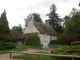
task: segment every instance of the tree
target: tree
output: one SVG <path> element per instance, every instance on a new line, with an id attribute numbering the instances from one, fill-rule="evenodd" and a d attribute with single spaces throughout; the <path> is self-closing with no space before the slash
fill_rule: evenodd
<path id="1" fill-rule="evenodd" d="M 39 14 L 38 13 L 34 13 L 32 14 L 34 17 L 34 21 L 41 23 L 42 23 L 42 20 Z M 25 20 L 25 26 L 27 26 L 28 20 L 27 18 L 23 20 Z"/>
<path id="2" fill-rule="evenodd" d="M 80 34 L 80 11 L 77 11 L 76 13 L 71 16 L 73 17 L 71 17 L 65 22 L 64 33 L 65 34 Z"/>
<path id="3" fill-rule="evenodd" d="M 9 28 L 7 19 L 6 15 L 6 11 L 4 10 L 5 11 L 1 14 L 0 23 L 0 34 L 4 35 L 5 34 L 9 34 L 10 33 L 10 29 Z"/>
<path id="4" fill-rule="evenodd" d="M 39 14 L 37 13 L 33 13 L 34 17 L 34 20 L 37 22 L 42 23 L 42 20 Z"/>
<path id="5" fill-rule="evenodd" d="M 66 15 L 64 18 L 63 26 L 65 26 L 65 22 L 71 17 Z"/>
<path id="6" fill-rule="evenodd" d="M 71 16 L 75 15 L 78 11 L 76 8 L 72 8 L 72 12 L 71 10 L 70 15 Z"/>
<path id="7" fill-rule="evenodd" d="M 48 15 L 49 19 L 45 22 L 47 23 L 55 29 L 59 34 L 63 32 L 62 30 L 61 21 L 63 20 L 61 20 L 56 12 L 57 9 L 56 8 L 55 4 L 53 4 L 50 9 L 50 13 Z"/>
<path id="8" fill-rule="evenodd" d="M 18 31 L 22 32 L 22 28 L 20 23 L 19 26 L 13 26 L 12 29 L 14 31 Z"/>

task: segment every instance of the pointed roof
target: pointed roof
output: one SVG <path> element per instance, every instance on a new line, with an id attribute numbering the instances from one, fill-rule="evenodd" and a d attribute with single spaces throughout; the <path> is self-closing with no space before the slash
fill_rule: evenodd
<path id="1" fill-rule="evenodd" d="M 55 35 L 56 37 L 57 33 L 51 26 L 48 26 L 44 24 L 37 22 L 34 21 L 34 25 L 38 30 L 41 34 L 45 34 L 45 33 L 49 35 Z"/>
<path id="2" fill-rule="evenodd" d="M 18 38 L 18 37 L 22 35 L 22 32 L 18 31 L 12 31 L 11 29 L 10 34 L 12 35 Z"/>
<path id="3" fill-rule="evenodd" d="M 34 21 L 33 22 L 33 23 L 36 28 L 41 34 L 45 34 L 55 36 L 57 35 L 57 33 L 51 26 L 47 26 L 44 24 Z M 22 34 L 22 35 L 17 38 L 19 39 L 24 39 L 31 34 L 38 34 L 38 32 L 32 32 L 34 33 L 30 33 Z"/>

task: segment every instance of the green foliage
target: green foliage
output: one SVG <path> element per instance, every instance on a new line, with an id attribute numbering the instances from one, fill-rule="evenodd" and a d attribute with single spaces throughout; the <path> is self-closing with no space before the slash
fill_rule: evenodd
<path id="1" fill-rule="evenodd" d="M 30 36 L 26 37 L 25 41 L 25 45 L 32 46 L 40 46 L 40 38 L 36 35 L 28 35 Z"/>
<path id="2" fill-rule="evenodd" d="M 47 22 L 46 23 L 53 27 L 56 31 L 60 34 L 63 32 L 61 24 L 62 20 L 62 18 L 61 20 L 56 12 L 56 8 L 55 4 L 53 4 L 50 9 L 50 13 L 48 15 L 49 19 L 45 21 Z"/>
<path id="3" fill-rule="evenodd" d="M 16 48 L 12 49 L 10 49 L 0 50 L 0 54 L 10 53 L 8 52 L 12 51 L 18 51 L 16 52 L 27 50 L 28 48 L 32 48 L 32 46 L 28 46 L 19 44 L 16 44 Z"/>
<path id="4" fill-rule="evenodd" d="M 15 48 L 16 46 L 14 43 L 10 42 L 4 42 L 0 41 L 0 50 L 11 49 Z"/>
<path id="5" fill-rule="evenodd" d="M 42 20 L 39 14 L 35 13 L 33 13 L 34 19 L 36 22 L 42 23 Z"/>
<path id="6" fill-rule="evenodd" d="M 70 44 L 72 45 L 80 45 L 80 41 L 75 41 Z"/>
<path id="7" fill-rule="evenodd" d="M 52 54 L 56 54 L 69 55 L 80 55 L 80 45 L 76 45 L 78 46 L 66 46 L 60 47 L 51 51 Z M 55 58 L 58 60 L 71 60 L 71 58 L 57 57 L 59 58 Z M 75 60 L 80 60 L 80 58 L 75 58 Z"/>
<path id="8" fill-rule="evenodd" d="M 14 56 L 14 58 L 21 59 L 25 59 L 32 60 L 36 60 L 36 56 L 34 55 L 30 55 L 26 54 L 24 55 Z M 39 56 L 39 60 L 56 60 L 56 59 L 50 56 Z"/>
<path id="9" fill-rule="evenodd" d="M 80 11 L 78 12 L 79 11 L 75 12 L 65 23 L 64 32 L 64 34 L 80 34 Z"/>
<path id="10" fill-rule="evenodd" d="M 51 40 L 50 43 L 51 44 L 63 45 L 71 45 L 71 41 L 59 40 Z"/>
<path id="11" fill-rule="evenodd" d="M 62 36 L 63 38 L 63 34 L 61 34 L 57 36 L 57 40 L 63 40 Z"/>
<path id="12" fill-rule="evenodd" d="M 10 32 L 7 19 L 6 15 L 6 11 L 4 10 L 5 11 L 1 14 L 0 21 L 0 34 L 3 35 L 11 33 Z"/>
<path id="13" fill-rule="evenodd" d="M 22 32 L 22 28 L 20 23 L 19 26 L 13 26 L 12 29 L 14 31 L 18 31 Z"/>
<path id="14" fill-rule="evenodd" d="M 72 55 L 80 55 L 80 45 L 76 45 L 78 46 L 64 46 L 51 51 L 52 54 L 59 54 Z"/>
<path id="15" fill-rule="evenodd" d="M 9 34 L 7 35 L 5 35 L 1 36 L 0 41 L 9 42 L 17 42 L 17 38 Z"/>

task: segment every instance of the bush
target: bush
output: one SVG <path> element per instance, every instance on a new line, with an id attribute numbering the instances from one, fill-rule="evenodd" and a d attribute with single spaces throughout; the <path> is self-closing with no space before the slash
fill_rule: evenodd
<path id="1" fill-rule="evenodd" d="M 80 45 L 76 46 L 65 46 L 55 49 L 50 52 L 53 54 L 57 54 L 70 55 L 80 55 Z M 58 58 L 56 59 L 63 60 L 72 60 L 69 58 Z M 76 60 L 80 60 L 80 58 L 78 59 L 74 59 Z"/>
<path id="2" fill-rule="evenodd" d="M 57 40 L 63 40 L 63 37 L 62 39 L 63 34 L 61 34 L 57 36 Z"/>
<path id="3" fill-rule="evenodd" d="M 80 45 L 80 41 L 75 41 L 70 44 L 72 45 Z"/>
<path id="4" fill-rule="evenodd" d="M 3 35 L 1 38 L 3 39 L 0 39 L 0 41 L 9 42 L 17 42 L 17 38 L 13 36 L 8 34 L 9 35 Z"/>
<path id="5" fill-rule="evenodd" d="M 80 39 L 80 34 L 65 34 L 64 36 L 63 34 L 63 39 L 67 41 L 79 41 Z"/>
<path id="6" fill-rule="evenodd" d="M 71 41 L 59 40 L 51 40 L 50 43 L 51 44 L 63 45 L 71 45 Z"/>
<path id="7" fill-rule="evenodd" d="M 27 37 L 26 37 L 25 41 L 25 45 L 32 46 L 40 46 L 40 38 L 36 35 L 32 35 L 34 34 L 30 35 Z"/>
<path id="8" fill-rule="evenodd" d="M 0 50 L 11 49 L 15 48 L 17 46 L 12 42 L 6 42 L 0 41 Z"/>

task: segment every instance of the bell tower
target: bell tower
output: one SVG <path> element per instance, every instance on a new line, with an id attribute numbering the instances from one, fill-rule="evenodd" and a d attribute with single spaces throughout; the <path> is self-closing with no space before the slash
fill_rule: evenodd
<path id="1" fill-rule="evenodd" d="M 34 17 L 33 14 L 30 14 L 28 17 L 28 21 L 34 21 Z"/>

